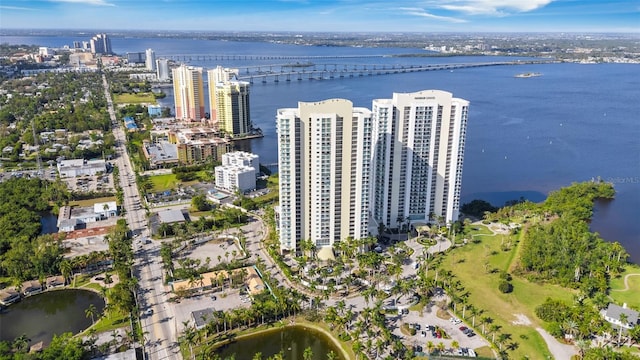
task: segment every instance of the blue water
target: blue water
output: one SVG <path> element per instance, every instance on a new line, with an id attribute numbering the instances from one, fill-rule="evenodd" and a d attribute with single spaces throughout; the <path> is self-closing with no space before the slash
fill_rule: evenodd
<path id="1" fill-rule="evenodd" d="M 356 106 L 371 107 L 372 98 L 391 98 L 393 92 L 411 92 L 426 89 L 442 89 L 471 102 L 462 188 L 463 203 L 479 197 L 500 206 L 507 200 L 523 196 L 534 201 L 542 201 L 548 192 L 571 183 L 599 177 L 614 183 L 617 193 L 615 200 L 596 204 L 592 228 L 608 240 L 621 242 L 630 253 L 633 261 L 640 264 L 640 100 L 640 64 L 543 64 L 539 65 L 500 66 L 416 73 L 327 80 L 254 84 L 251 89 L 251 113 L 254 124 L 263 130 L 265 137 L 251 141 L 251 150 L 259 155 L 262 163 L 277 163 L 275 120 L 276 108 L 296 107 L 298 101 L 315 101 L 330 98 L 348 98 Z M 419 49 L 400 49 L 300 46 L 265 43 L 231 42 L 191 39 L 152 39 L 112 38 L 113 51 L 121 54 L 153 48 L 159 58 L 164 54 L 337 55 L 356 55 L 399 54 L 423 52 Z M 386 57 L 373 58 L 312 60 L 316 63 L 365 64 L 407 64 L 482 62 L 516 59 L 500 57 L 408 58 Z M 83 38 L 47 37 L 2 37 L 2 42 L 40 44 L 50 46 L 61 46 Z M 194 59 L 190 64 L 211 68 L 217 65 L 237 67 L 289 62 L 285 60 L 253 61 L 207 61 Z M 543 76 L 531 78 L 514 78 L 515 73 L 540 72 Z M 169 94 L 161 103 L 173 106 L 172 89 L 165 89 Z"/>

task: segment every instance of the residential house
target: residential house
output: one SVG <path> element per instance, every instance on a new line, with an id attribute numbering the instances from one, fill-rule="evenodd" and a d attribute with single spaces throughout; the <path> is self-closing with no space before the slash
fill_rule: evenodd
<path id="1" fill-rule="evenodd" d="M 24 296 L 28 296 L 33 295 L 39 293 L 43 291 L 43 287 L 41 283 L 37 280 L 29 280 L 31 281 L 26 281 L 22 283 L 22 285 L 21 289 Z"/>
<path id="2" fill-rule="evenodd" d="M 7 306 L 20 300 L 20 294 L 15 288 L 11 287 L 12 288 L 7 288 L 0 290 L 0 305 Z"/>
<path id="3" fill-rule="evenodd" d="M 65 285 L 65 280 L 63 276 L 61 275 L 57 275 L 59 276 L 52 276 L 47 278 L 46 281 L 46 287 L 47 289 L 52 288 L 64 287 Z"/>
<path id="4" fill-rule="evenodd" d="M 605 320 L 615 326 L 621 326 L 627 329 L 630 329 L 639 324 L 638 319 L 639 312 L 628 308 L 624 303 L 622 307 L 612 303 L 610 303 L 604 314 Z M 625 315 L 626 319 L 623 323 L 621 320 L 622 315 Z"/>

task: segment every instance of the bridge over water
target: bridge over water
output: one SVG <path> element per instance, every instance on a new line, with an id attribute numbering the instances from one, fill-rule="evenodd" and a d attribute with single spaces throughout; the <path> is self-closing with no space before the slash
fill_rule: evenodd
<path id="1" fill-rule="evenodd" d="M 244 61 L 267 60 L 309 60 L 340 59 L 352 59 L 375 58 L 380 58 L 394 56 L 392 55 L 375 54 L 369 55 L 321 55 L 317 56 L 297 55 L 254 55 L 220 54 L 163 54 L 158 56 L 158 58 L 164 58 L 176 61 L 232 61 Z"/>
<path id="2" fill-rule="evenodd" d="M 444 70 L 493 66 L 553 63 L 553 60 L 531 60 L 529 61 L 509 61 L 466 63 L 431 64 L 409 65 L 387 64 L 383 65 L 369 64 L 320 64 L 306 63 L 267 65 L 245 67 L 239 68 L 240 72 L 239 80 L 247 81 L 251 83 L 260 82 L 265 83 L 269 82 L 313 80 L 326 80 L 340 78 L 349 78 L 369 76 Z"/>

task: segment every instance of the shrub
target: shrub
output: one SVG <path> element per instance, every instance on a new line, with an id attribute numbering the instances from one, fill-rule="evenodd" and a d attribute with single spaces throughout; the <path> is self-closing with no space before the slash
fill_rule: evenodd
<path id="1" fill-rule="evenodd" d="M 511 281 L 512 279 L 512 275 L 505 271 L 502 271 L 500 274 L 500 278 L 506 281 Z"/>
<path id="2" fill-rule="evenodd" d="M 498 287 L 499 290 L 503 293 L 509 293 L 513 291 L 513 285 L 509 282 L 505 280 L 501 281 Z"/>

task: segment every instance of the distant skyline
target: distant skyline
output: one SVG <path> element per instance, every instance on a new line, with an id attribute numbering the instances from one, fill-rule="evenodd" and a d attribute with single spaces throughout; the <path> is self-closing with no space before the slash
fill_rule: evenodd
<path id="1" fill-rule="evenodd" d="M 0 0 L 0 29 L 67 29 L 134 30 L 259 31 L 336 32 L 572 32 L 640 32 L 640 1 L 635 0 L 385 0 Z"/>

